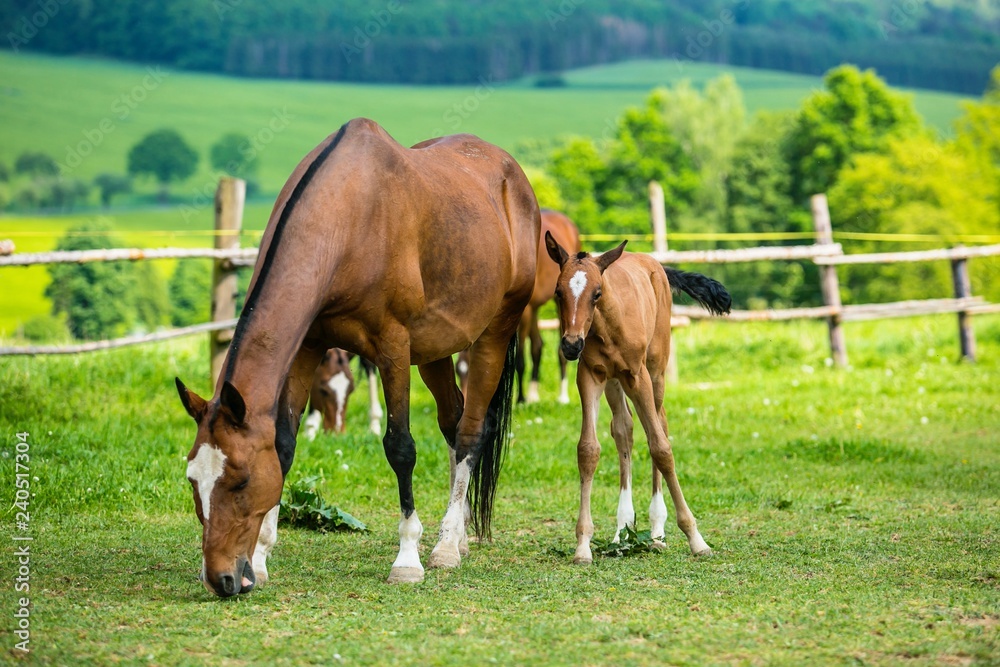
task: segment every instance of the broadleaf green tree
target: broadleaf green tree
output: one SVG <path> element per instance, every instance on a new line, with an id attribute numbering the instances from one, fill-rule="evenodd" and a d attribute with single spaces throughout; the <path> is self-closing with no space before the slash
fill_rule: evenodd
<path id="1" fill-rule="evenodd" d="M 165 203 L 168 198 L 168 187 L 170 183 L 186 179 L 194 173 L 198 162 L 198 153 L 186 143 L 179 133 L 172 129 L 161 129 L 148 134 L 130 149 L 128 156 L 128 174 L 135 176 L 147 175 L 154 178 L 160 184 L 160 199 Z"/>
<path id="2" fill-rule="evenodd" d="M 212 290 L 211 284 L 212 268 L 210 261 L 197 259 L 182 259 L 178 263 L 170 279 L 168 288 L 171 307 L 171 323 L 176 326 L 187 326 L 207 322 L 210 317 Z"/>

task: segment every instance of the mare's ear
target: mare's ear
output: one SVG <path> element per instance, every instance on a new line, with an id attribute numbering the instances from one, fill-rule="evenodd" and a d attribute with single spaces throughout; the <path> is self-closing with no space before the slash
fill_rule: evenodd
<path id="1" fill-rule="evenodd" d="M 554 238 L 549 231 L 546 231 L 545 238 L 545 243 L 548 254 L 552 260 L 562 267 L 568 259 L 568 254 L 558 243 Z"/>
<path id="2" fill-rule="evenodd" d="M 614 249 L 610 251 L 606 252 L 599 256 L 596 260 L 602 274 L 610 265 L 620 258 L 627 243 L 627 239 Z"/>
<path id="3" fill-rule="evenodd" d="M 243 398 L 238 390 L 227 380 L 223 384 L 220 395 L 220 405 L 227 415 L 234 426 L 242 426 L 246 416 L 246 406 Z"/>
<path id="4" fill-rule="evenodd" d="M 198 423 L 200 423 L 205 414 L 207 407 L 207 402 L 202 398 L 188 389 L 178 377 L 175 377 L 175 382 L 181 402 L 189 415 Z"/>

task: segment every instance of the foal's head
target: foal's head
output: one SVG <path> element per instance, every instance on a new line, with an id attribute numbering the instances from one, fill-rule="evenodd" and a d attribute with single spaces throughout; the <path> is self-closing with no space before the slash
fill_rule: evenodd
<path id="1" fill-rule="evenodd" d="M 283 478 L 275 446 L 275 425 L 273 420 L 250 418 L 241 393 L 226 380 L 223 384 L 218 397 L 208 402 L 191 391 L 177 378 L 177 388 L 184 407 L 198 425 L 195 443 L 188 455 L 187 476 L 193 487 L 195 509 L 203 528 L 202 548 L 203 558 L 202 580 L 207 589 L 223 597 L 249 592 L 256 582 L 252 564 L 252 557 L 264 517 L 280 500 Z"/>
<path id="2" fill-rule="evenodd" d="M 312 409 L 321 411 L 324 430 L 343 434 L 346 430 L 346 416 L 348 399 L 354 390 L 354 377 L 350 367 L 350 359 L 347 352 L 338 348 L 331 348 L 325 354 L 315 374 L 311 397 L 314 402 Z"/>
<path id="3" fill-rule="evenodd" d="M 621 256 L 627 241 L 612 250 L 595 257 L 583 251 L 571 257 L 558 243 L 550 233 L 546 232 L 545 241 L 548 254 L 560 267 L 555 296 L 560 322 L 562 352 L 568 360 L 575 360 L 579 358 L 593 320 L 595 310 L 602 295 L 602 284 L 604 271 Z"/>

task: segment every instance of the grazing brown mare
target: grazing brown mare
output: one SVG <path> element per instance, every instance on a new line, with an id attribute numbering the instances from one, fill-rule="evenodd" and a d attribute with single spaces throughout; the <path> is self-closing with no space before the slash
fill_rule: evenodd
<path id="1" fill-rule="evenodd" d="M 676 476 L 663 404 L 666 365 L 669 357 L 672 290 L 683 290 L 716 315 L 729 312 L 731 297 L 720 283 L 704 276 L 663 267 L 646 254 L 623 253 L 625 243 L 595 258 L 585 253 L 569 255 L 550 234 L 545 237 L 547 254 L 561 266 L 556 295 L 560 318 L 562 351 L 569 360 L 580 360 L 577 377 L 583 412 L 583 424 L 577 452 L 581 479 L 581 498 L 574 563 L 592 563 L 590 543 L 594 530 L 590 507 L 591 486 L 601 450 L 595 431 L 601 393 L 605 395 L 613 413 L 611 432 L 619 454 L 620 488 L 616 535 L 626 525 L 634 526 L 635 518 L 631 493 L 631 463 L 633 418 L 625 396 L 633 403 L 647 437 L 653 465 L 652 500 L 649 507 L 652 537 L 662 547 L 667 513 L 661 490 L 661 473 L 665 477 L 677 516 L 677 521 L 695 555 L 707 555 L 712 552 L 699 533 L 694 516 L 688 508 Z"/>
<path id="2" fill-rule="evenodd" d="M 305 429 L 303 435 L 310 441 L 314 440 L 321 425 L 325 432 L 345 433 L 347 406 L 351 395 L 355 389 L 354 376 L 350 366 L 351 359 L 354 355 L 338 348 L 331 348 L 326 354 L 315 372 L 309 400 L 309 414 L 304 423 Z M 381 420 L 384 416 L 378 396 L 378 381 L 375 367 L 362 357 L 358 357 L 360 369 L 367 377 L 369 393 L 369 428 L 375 435 L 381 435 Z"/>
<path id="3" fill-rule="evenodd" d="M 368 358 L 380 369 L 388 416 L 383 448 L 398 481 L 400 508 L 400 549 L 388 579 L 393 582 L 420 581 L 424 575 L 417 548 L 423 529 L 415 510 L 412 488 L 416 451 L 409 424 L 410 366 L 415 364 L 437 403 L 439 425 L 454 457 L 450 500 L 429 566 L 456 567 L 466 543 L 466 505 L 471 499 L 471 519 L 478 535 L 489 534 L 492 505 L 511 406 L 516 328 L 533 286 L 540 218 L 534 194 L 520 167 L 506 152 L 469 134 L 427 140 L 407 150 L 370 119 L 355 119 L 322 142 L 296 168 L 279 195 L 264 234 L 250 287 L 214 397 L 206 401 L 176 381 L 181 400 L 199 428 L 187 461 L 197 514 L 202 524 L 203 582 L 221 597 L 246 592 L 267 576 L 266 558 L 275 541 L 277 513 L 284 479 L 292 463 L 297 430 L 315 370 L 327 349 L 337 346 Z M 456 384 L 452 353 L 470 347 L 471 388 L 465 400 Z"/>
<path id="4" fill-rule="evenodd" d="M 575 224 L 564 214 L 544 208 L 541 213 L 542 224 L 539 245 L 534 287 L 530 301 L 522 316 L 518 332 L 517 368 L 518 402 L 534 403 L 539 401 L 538 387 L 543 343 L 539 328 L 539 309 L 553 298 L 559 273 L 559 266 L 549 258 L 544 245 L 544 233 L 551 233 L 560 245 L 574 254 L 580 250 L 579 232 Z M 532 370 L 528 393 L 524 393 L 523 378 L 525 369 L 524 344 L 529 335 L 531 342 Z M 569 399 L 566 372 L 566 359 L 559 351 L 561 385 L 558 403 L 569 404 Z M 463 352 L 458 356 L 457 369 L 463 392 L 467 391 L 468 364 L 467 353 Z"/>
<path id="5" fill-rule="evenodd" d="M 321 425 L 325 432 L 344 433 L 346 429 L 346 415 L 348 399 L 355 389 L 354 377 L 350 367 L 350 358 L 347 352 L 338 348 L 331 348 L 325 354 L 315 372 L 309 398 L 309 415 L 306 420 L 304 436 L 310 440 L 314 440 Z"/>

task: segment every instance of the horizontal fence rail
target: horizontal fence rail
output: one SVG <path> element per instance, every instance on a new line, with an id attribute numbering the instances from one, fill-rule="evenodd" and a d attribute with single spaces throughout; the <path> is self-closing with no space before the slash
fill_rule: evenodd
<path id="1" fill-rule="evenodd" d="M 848 364 L 841 322 L 950 313 L 958 313 L 962 357 L 973 361 L 976 356 L 970 316 L 1000 312 L 1000 306 L 971 295 L 967 266 L 968 259 L 1000 256 L 1000 235 L 949 236 L 832 232 L 825 195 L 812 197 L 814 232 L 767 232 L 740 234 L 678 233 L 670 237 L 679 240 L 813 240 L 811 245 L 766 246 L 732 249 L 670 250 L 668 246 L 662 192 L 655 184 L 649 185 L 653 235 L 580 235 L 585 240 L 619 241 L 623 239 L 652 240 L 654 251 L 649 254 L 661 264 L 723 264 L 768 261 L 810 261 L 820 267 L 824 306 L 730 312 L 726 319 L 737 322 L 825 319 L 829 325 L 831 354 L 837 366 Z M 236 322 L 235 303 L 237 269 L 254 266 L 259 249 L 240 247 L 245 186 L 239 179 L 223 178 L 216 193 L 216 229 L 200 232 L 214 237 L 215 248 L 124 248 L 32 253 L 15 253 L 13 243 L 0 240 L 0 268 L 67 263 L 203 258 L 214 260 L 212 296 L 212 322 L 118 339 L 67 345 L 0 347 L 0 355 L 76 354 L 162 341 L 195 334 L 209 333 L 211 342 L 211 367 L 214 381 L 228 348 Z M 836 266 L 884 263 L 951 261 L 955 297 L 873 304 L 841 304 Z M 937 241 L 994 243 L 989 245 L 913 251 L 856 254 L 846 255 L 834 238 L 879 241 Z M 693 320 L 718 319 L 700 307 L 675 303 L 671 323 L 672 327 L 687 327 Z M 541 329 L 558 329 L 558 319 L 541 320 Z"/>

